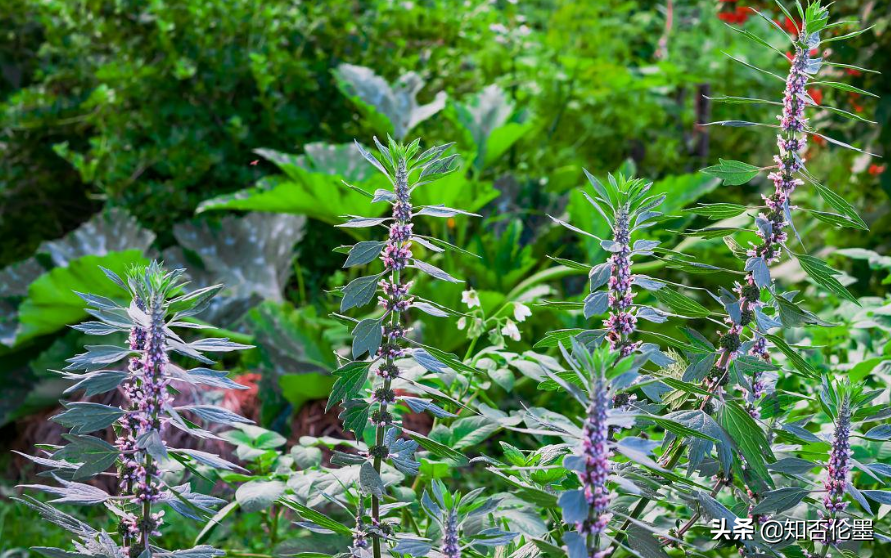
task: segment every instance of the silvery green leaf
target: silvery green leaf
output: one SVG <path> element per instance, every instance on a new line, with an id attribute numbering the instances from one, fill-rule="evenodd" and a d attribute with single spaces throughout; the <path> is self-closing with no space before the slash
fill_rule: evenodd
<path id="1" fill-rule="evenodd" d="M 37 500 L 29 496 L 24 496 L 20 498 L 13 497 L 12 500 L 22 503 L 39 513 L 42 518 L 50 522 L 75 535 L 83 541 L 95 539 L 100 533 L 87 524 L 73 517 L 63 513 L 57 510 L 53 507 Z"/>
<path id="2" fill-rule="evenodd" d="M 632 284 L 639 286 L 649 291 L 657 291 L 666 285 L 664 283 L 658 280 L 656 280 L 644 275 L 634 275 L 632 280 Z"/>
<path id="3" fill-rule="evenodd" d="M 97 558 L 96 555 L 88 553 L 72 552 L 50 547 L 31 546 L 30 549 L 48 558 Z"/>
<path id="4" fill-rule="evenodd" d="M 128 377 L 128 373 L 109 370 L 101 370 L 80 375 L 74 374 L 65 374 L 65 379 L 76 380 L 78 382 L 66 389 L 63 393 L 66 394 L 72 393 L 80 390 L 84 390 L 84 395 L 87 397 L 108 392 L 115 389 Z"/>
<path id="5" fill-rule="evenodd" d="M 351 247 L 348 257 L 343 267 L 348 268 L 353 266 L 366 264 L 376 259 L 386 244 L 384 241 L 362 241 Z"/>
<path id="6" fill-rule="evenodd" d="M 414 459 L 414 455 L 419 445 L 417 441 L 413 440 L 406 440 L 399 438 L 395 438 L 397 432 L 395 428 L 391 428 L 387 433 L 385 437 L 385 444 L 389 449 L 389 458 L 397 470 L 408 475 L 415 476 L 418 472 L 420 464 Z"/>
<path id="7" fill-rule="evenodd" d="M 168 455 L 166 446 L 162 439 L 159 431 L 155 429 L 151 429 L 141 434 L 137 439 L 137 446 L 142 449 L 152 457 L 159 461 L 166 459 Z"/>
<path id="8" fill-rule="evenodd" d="M 446 272 L 428 263 L 413 258 L 413 267 L 414 267 L 435 278 L 441 280 L 454 283 L 462 283 L 463 281 L 455 278 Z"/>
<path id="9" fill-rule="evenodd" d="M 731 469 L 733 457 L 733 442 L 717 422 L 705 412 L 698 410 L 677 411 L 669 414 L 665 418 L 675 421 L 695 431 L 700 432 L 717 441 L 718 459 L 726 471 Z M 711 440 L 698 437 L 689 437 L 684 439 L 684 444 L 689 446 L 688 459 L 688 474 L 697 469 L 706 456 L 710 454 L 714 444 Z"/>
<path id="10" fill-rule="evenodd" d="M 337 227 L 346 228 L 366 228 L 380 225 L 393 219 L 390 217 L 375 218 L 351 216 L 349 220 L 343 223 L 336 225 Z"/>
<path id="11" fill-rule="evenodd" d="M 746 261 L 745 270 L 751 272 L 757 286 L 761 288 L 769 287 L 771 281 L 769 268 L 764 260 L 759 257 L 751 257 Z"/>
<path id="12" fill-rule="evenodd" d="M 463 215 L 476 217 L 480 217 L 480 215 L 462 210 L 450 208 L 442 205 L 437 205 L 435 206 L 427 206 L 414 213 L 415 216 L 428 216 L 444 218 L 449 218 L 458 215 Z"/>
<path id="13" fill-rule="evenodd" d="M 194 341 L 188 344 L 189 347 L 197 351 L 216 352 L 227 352 L 250 349 L 255 347 L 249 345 L 233 342 L 226 338 L 207 338 Z"/>
<path id="14" fill-rule="evenodd" d="M 178 550 L 168 553 L 159 553 L 155 555 L 161 558 L 218 558 L 224 556 L 225 552 L 206 545 L 200 545 L 190 549 Z"/>
<path id="15" fill-rule="evenodd" d="M 806 473 L 816 467 L 817 467 L 817 464 L 811 461 L 793 457 L 788 457 L 767 465 L 768 469 L 777 472 L 798 475 Z"/>
<path id="16" fill-rule="evenodd" d="M 636 240 L 633 245 L 633 249 L 636 253 L 643 254 L 651 254 L 653 249 L 659 246 L 660 242 L 656 241 L 644 240 Z"/>
<path id="17" fill-rule="evenodd" d="M 334 451 L 331 459 L 331 463 L 337 465 L 359 465 L 368 461 L 366 458 L 360 455 L 335 451 Z"/>
<path id="18" fill-rule="evenodd" d="M 566 546 L 568 558 L 588 558 L 589 556 L 585 539 L 578 533 L 574 531 L 563 533 L 563 541 Z"/>
<path id="19" fill-rule="evenodd" d="M 584 309 L 584 315 L 587 320 L 594 316 L 600 315 L 606 312 L 609 304 L 608 293 L 602 291 L 591 293 L 585 298 Z"/>
<path id="20" fill-rule="evenodd" d="M 761 307 L 755 306 L 755 320 L 759 330 L 765 332 L 775 327 L 782 327 L 782 322 L 766 315 Z"/>
<path id="21" fill-rule="evenodd" d="M 167 449 L 170 453 L 178 455 L 183 455 L 190 458 L 198 463 L 215 469 L 219 469 L 231 471 L 246 471 L 243 467 L 228 461 L 215 454 L 197 450 L 176 448 L 178 449 Z"/>
<path id="22" fill-rule="evenodd" d="M 413 302 L 411 306 L 415 309 L 419 310 L 429 315 L 436 317 L 448 317 L 450 314 L 429 303 L 423 302 Z"/>
<path id="23" fill-rule="evenodd" d="M 299 468 L 304 470 L 320 466 L 322 462 L 323 453 L 318 447 L 305 447 L 298 445 L 296 445 L 291 448 L 290 456 L 294 459 L 295 463 Z"/>
<path id="24" fill-rule="evenodd" d="M 70 363 L 64 370 L 86 370 L 91 371 L 100 368 L 104 365 L 113 364 L 123 359 L 128 356 L 135 354 L 132 350 L 111 345 L 88 345 L 84 348 L 88 351 L 66 360 Z"/>
<path id="25" fill-rule="evenodd" d="M 250 424 L 252 421 L 224 408 L 212 405 L 192 405 L 175 408 L 178 412 L 186 411 L 190 412 L 210 424 L 221 424 L 232 425 L 242 423 Z"/>
<path id="26" fill-rule="evenodd" d="M 592 292 L 596 290 L 607 283 L 611 274 L 611 264 L 607 263 L 601 263 L 591 268 L 589 273 L 590 283 L 590 289 Z"/>
<path id="27" fill-rule="evenodd" d="M 862 493 L 868 498 L 874 501 L 884 505 L 891 505 L 891 491 L 871 490 L 863 490 Z"/>
<path id="28" fill-rule="evenodd" d="M 388 178 L 392 184 L 392 179 L 390 176 L 390 174 L 380 161 L 372 154 L 361 145 L 358 141 L 354 140 L 354 143 L 357 149 L 362 156 L 364 158 Z M 376 137 L 374 142 L 377 142 Z"/>
<path id="29" fill-rule="evenodd" d="M 438 373 L 444 372 L 449 367 L 443 363 L 424 349 L 420 348 L 413 349 L 412 355 L 416 362 L 428 371 Z"/>
<path id="30" fill-rule="evenodd" d="M 384 485 L 379 474 L 370 462 L 366 461 L 361 465 L 359 479 L 360 486 L 364 494 L 375 496 L 381 498 L 384 493 Z"/>
<path id="31" fill-rule="evenodd" d="M 852 484 L 850 480 L 845 480 L 845 491 L 853 497 L 868 514 L 872 515 L 873 513 L 870 506 L 868 502 L 860 491 Z"/>
<path id="32" fill-rule="evenodd" d="M 50 419 L 69 428 L 72 434 L 86 434 L 103 429 L 115 423 L 115 422 L 126 413 L 118 407 L 113 407 L 96 403 L 81 402 L 77 403 L 62 403 L 66 410 Z"/>
<path id="33" fill-rule="evenodd" d="M 392 202 L 396 200 L 396 194 L 392 191 L 384 189 L 378 189 L 374 192 L 371 204 L 383 201 Z"/>
<path id="34" fill-rule="evenodd" d="M 571 525 L 572 524 L 583 522 L 588 518 L 590 506 L 585 497 L 584 491 L 580 489 L 568 490 L 561 493 L 558 499 L 558 504 L 561 509 L 564 522 Z"/>
<path id="35" fill-rule="evenodd" d="M 286 486 L 284 482 L 276 480 L 253 480 L 239 486 L 236 492 L 235 497 L 240 506 L 246 513 L 250 513 L 264 510 L 269 508 L 284 493 Z"/>
<path id="36" fill-rule="evenodd" d="M 107 335 L 118 332 L 124 332 L 128 330 L 126 327 L 104 323 L 99 321 L 92 321 L 88 322 L 85 322 L 71 326 L 74 329 L 88 335 L 96 335 L 98 336 Z"/>
<path id="37" fill-rule="evenodd" d="M 364 306 L 372 300 L 377 289 L 378 282 L 383 274 L 371 275 L 373 276 L 360 277 L 352 281 L 343 288 L 343 296 L 340 307 L 340 311 L 343 312 L 352 308 Z"/>
<path id="38" fill-rule="evenodd" d="M 624 247 L 624 245 L 616 241 L 612 240 L 602 240 L 600 244 L 603 249 L 607 251 L 615 253 L 621 251 Z"/>
<path id="39" fill-rule="evenodd" d="M 725 309 L 734 324 L 740 324 L 742 318 L 740 301 L 735 300 L 725 305 Z"/>
<path id="40" fill-rule="evenodd" d="M 39 490 L 60 497 L 47 502 L 52 503 L 66 503 L 78 505 L 93 505 L 103 503 L 109 499 L 110 495 L 100 488 L 82 483 L 67 481 L 63 479 L 57 479 L 62 486 L 34 485 L 20 485 L 20 488 Z"/>
<path id="41" fill-rule="evenodd" d="M 240 384 L 228 377 L 228 372 L 199 367 L 188 370 L 183 370 L 176 366 L 168 365 L 167 370 L 173 380 L 183 381 L 195 385 L 205 385 L 218 388 L 242 390 L 248 389 L 248 386 Z"/>
<path id="42" fill-rule="evenodd" d="M 352 356 L 354 360 L 366 353 L 370 356 L 374 355 L 380 347 L 382 340 L 382 318 L 376 319 L 367 318 L 360 321 L 352 331 L 353 340 L 352 349 Z"/>
<path id="43" fill-rule="evenodd" d="M 213 507 L 226 503 L 222 499 L 192 491 L 190 485 L 187 483 L 182 485 L 170 488 L 163 493 L 161 501 L 167 504 L 178 513 L 185 517 L 199 521 L 204 521 L 206 517 L 213 514 Z"/>
<path id="44" fill-rule="evenodd" d="M 430 553 L 433 547 L 432 543 L 427 540 L 410 538 L 400 538 L 395 546 L 392 550 L 392 554 L 407 554 L 415 558 L 423 557 Z"/>
<path id="45" fill-rule="evenodd" d="M 636 315 L 639 319 L 643 319 L 655 323 L 663 323 L 667 321 L 667 316 L 662 312 L 656 309 L 647 306 L 643 306 L 638 308 Z"/>
<path id="46" fill-rule="evenodd" d="M 69 434 L 62 436 L 70 443 L 52 455 L 53 459 L 70 461 L 80 464 L 73 476 L 73 480 L 82 480 L 93 476 L 111 467 L 118 459 L 120 452 L 116 447 L 98 438 L 90 436 Z"/>
<path id="47" fill-rule="evenodd" d="M 487 528 L 469 537 L 473 544 L 488 547 L 495 547 L 507 545 L 517 537 L 520 533 L 505 531 L 499 528 Z"/>
<path id="48" fill-rule="evenodd" d="M 763 499 L 754 506 L 750 513 L 757 514 L 768 513 L 772 512 L 779 513 L 792 508 L 799 504 L 809 493 L 809 489 L 798 487 L 785 487 L 766 492 L 761 495 Z"/>
<path id="49" fill-rule="evenodd" d="M 422 237 L 413 235 L 411 238 L 412 242 L 421 246 L 436 253 L 441 253 L 445 251 L 445 249 L 439 246 L 438 246 Z"/>
<path id="50" fill-rule="evenodd" d="M 431 401 L 412 397 L 402 397 L 403 401 L 407 404 L 412 411 L 416 413 L 422 413 L 426 411 L 430 412 L 434 416 L 440 418 L 453 417 L 457 416 L 452 413 L 446 411 Z"/>

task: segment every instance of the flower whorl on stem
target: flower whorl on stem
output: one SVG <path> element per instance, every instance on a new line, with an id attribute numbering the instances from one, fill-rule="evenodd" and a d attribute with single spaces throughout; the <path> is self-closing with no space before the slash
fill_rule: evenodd
<path id="1" fill-rule="evenodd" d="M 632 288 L 631 258 L 632 250 L 630 243 L 630 215 L 625 207 L 620 207 L 616 213 L 613 229 L 613 239 L 618 245 L 618 251 L 613 252 L 609 259 L 610 275 L 608 286 L 608 301 L 610 308 L 609 316 L 604 322 L 604 326 L 607 330 L 607 338 L 612 350 L 619 351 L 622 356 L 627 356 L 633 352 L 640 346 L 640 342 L 633 342 L 626 340 L 636 329 L 637 320 L 632 307 L 634 295 Z"/>
<path id="2" fill-rule="evenodd" d="M 850 458 L 852 454 L 850 446 L 850 421 L 851 417 L 849 400 L 846 396 L 840 404 L 827 468 L 828 474 L 824 484 L 827 492 L 823 500 L 824 506 L 831 515 L 846 509 L 847 504 L 844 500 L 850 467 Z"/>
<path id="3" fill-rule="evenodd" d="M 606 527 L 611 517 L 609 512 L 610 496 L 607 481 L 610 471 L 610 458 L 613 454 L 609 448 L 607 416 L 611 401 L 608 395 L 605 379 L 601 378 L 595 381 L 582 432 L 582 454 L 585 460 L 584 471 L 577 473 L 582 484 L 585 498 L 590 506 L 588 519 L 576 525 L 581 535 L 599 535 Z"/>

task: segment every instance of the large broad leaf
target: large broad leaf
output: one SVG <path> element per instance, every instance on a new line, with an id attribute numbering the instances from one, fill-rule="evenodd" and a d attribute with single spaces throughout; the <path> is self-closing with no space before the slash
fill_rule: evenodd
<path id="1" fill-rule="evenodd" d="M 127 268 L 134 264 L 148 264 L 140 250 L 128 250 L 123 252 L 115 252 L 100 256 L 85 256 L 71 261 L 68 267 L 58 267 L 43 275 L 31 284 L 28 290 L 28 295 L 19 308 L 19 319 L 20 323 L 16 339 L 17 344 L 39 336 L 55 332 L 67 325 L 76 323 L 87 317 L 84 301 L 73 291 L 88 292 L 109 297 L 120 297 L 124 292 L 106 277 L 100 266 L 110 269 L 120 275 L 124 275 Z"/>
<path id="2" fill-rule="evenodd" d="M 283 291 L 292 271 L 293 246 L 303 237 L 305 218 L 292 215 L 273 215 L 252 213 L 242 217 L 227 216 L 218 223 L 203 221 L 176 224 L 173 233 L 181 247 L 200 257 L 200 267 L 187 262 L 188 256 L 181 250 L 173 250 L 165 254 L 168 260 L 186 267 L 193 283 L 190 287 L 199 288 L 220 283 L 225 285 L 224 296 L 234 299 L 248 299 L 254 294 L 265 300 L 283 301 Z"/>
<path id="3" fill-rule="evenodd" d="M 487 87 L 464 103 L 452 101 L 444 114 L 463 129 L 466 144 L 476 151 L 474 166 L 479 172 L 490 165 L 508 150 L 514 143 L 531 130 L 534 122 L 520 114 L 515 114 L 515 105 L 506 92 L 497 85 L 493 84 Z"/>
<path id="4" fill-rule="evenodd" d="M 422 106 L 417 103 L 416 96 L 424 85 L 424 81 L 414 72 L 405 73 L 392 85 L 369 68 L 347 64 L 340 64 L 334 71 L 338 87 L 344 95 L 351 100 L 369 121 L 370 126 L 377 131 L 390 133 L 398 140 L 403 139 L 411 129 L 440 111 L 445 106 L 446 96 L 445 92 L 438 92 L 431 103 Z"/>
<path id="5" fill-rule="evenodd" d="M 372 192 L 389 184 L 386 178 L 369 165 L 353 144 L 332 145 L 316 143 L 305 146 L 306 155 L 292 155 L 266 149 L 257 150 L 258 154 L 275 164 L 285 174 L 261 179 L 254 187 L 206 200 L 198 205 L 198 212 L 229 209 L 305 215 L 332 225 L 342 223 L 342 215 L 379 215 L 387 209 L 387 204 L 369 204 L 369 198 L 345 185 L 344 182 Z"/>
<path id="6" fill-rule="evenodd" d="M 332 346 L 325 336 L 325 331 L 331 328 L 330 320 L 317 318 L 312 309 L 294 309 L 291 305 L 267 302 L 250 311 L 245 322 L 247 328 L 254 336 L 254 343 L 257 347 L 258 367 L 264 377 L 261 383 L 261 410 L 263 417 L 276 416 L 288 402 L 297 411 L 306 401 L 327 398 L 334 381 L 331 373 L 337 366 Z"/>
<path id="7" fill-rule="evenodd" d="M 47 253 L 56 266 L 68 266 L 73 260 L 86 255 L 102 256 L 115 252 L 127 250 L 148 250 L 155 238 L 154 233 L 141 227 L 136 220 L 122 209 L 110 208 L 93 216 L 90 220 L 60 239 L 42 243 L 37 252 Z"/>

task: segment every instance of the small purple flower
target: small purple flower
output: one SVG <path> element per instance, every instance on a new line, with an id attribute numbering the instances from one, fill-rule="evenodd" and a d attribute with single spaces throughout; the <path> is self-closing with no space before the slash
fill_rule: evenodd
<path id="1" fill-rule="evenodd" d="M 583 487 L 585 498 L 590 506 L 589 517 L 585 522 L 577 524 L 577 528 L 582 535 L 597 535 L 605 529 L 611 517 L 609 512 L 610 496 L 607 481 L 610 471 L 610 458 L 613 454 L 609 448 L 607 417 L 610 406 L 610 398 L 606 390 L 605 381 L 601 379 L 595 388 L 588 410 L 582 433 L 582 454 L 586 460 L 585 471 L 578 474 Z"/>

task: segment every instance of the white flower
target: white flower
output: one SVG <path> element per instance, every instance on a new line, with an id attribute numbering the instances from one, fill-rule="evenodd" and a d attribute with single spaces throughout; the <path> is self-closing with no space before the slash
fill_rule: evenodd
<path id="1" fill-rule="evenodd" d="M 501 331 L 502 334 L 510 338 L 515 341 L 520 341 L 520 332 L 515 323 L 508 319 L 505 324 Z"/>
<path id="2" fill-rule="evenodd" d="M 468 306 L 468 308 L 480 307 L 481 306 L 479 298 L 476 291 L 472 289 L 462 292 L 462 302 Z"/>
<path id="3" fill-rule="evenodd" d="M 458 330 L 463 330 L 466 326 L 466 318 L 464 317 L 460 317 L 457 323 L 457 326 Z"/>
<path id="4" fill-rule="evenodd" d="M 531 310 L 525 305 L 519 302 L 514 302 L 514 308 L 513 315 L 517 322 L 523 322 L 526 318 L 531 316 L 532 314 Z"/>

